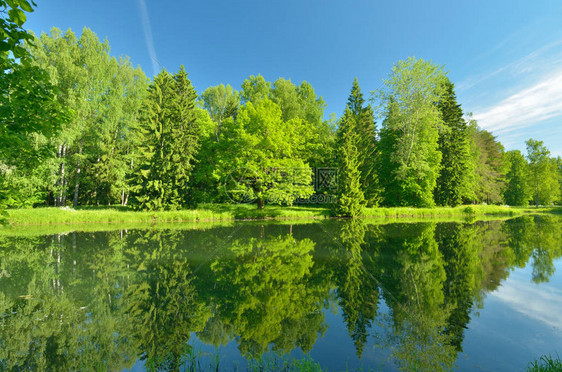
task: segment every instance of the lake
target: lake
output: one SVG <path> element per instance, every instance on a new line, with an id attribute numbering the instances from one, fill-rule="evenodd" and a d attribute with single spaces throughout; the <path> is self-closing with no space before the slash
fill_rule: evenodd
<path id="1" fill-rule="evenodd" d="M 374 220 L 329 220 L 311 223 L 265 222 L 155 226 L 151 228 L 42 235 L 29 228 L 0 234 L 0 370 L 271 370 L 320 365 L 325 370 L 481 370 L 485 371 L 524 370 L 528 363 L 544 354 L 562 354 L 562 217 L 545 215 L 521 217 L 505 221 L 381 223 Z"/>

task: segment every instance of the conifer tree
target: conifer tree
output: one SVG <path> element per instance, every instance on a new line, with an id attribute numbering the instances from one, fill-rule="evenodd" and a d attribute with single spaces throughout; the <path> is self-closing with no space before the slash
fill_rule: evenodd
<path id="1" fill-rule="evenodd" d="M 442 155 L 441 167 L 434 194 L 436 204 L 443 206 L 456 206 L 462 203 L 463 198 L 472 199 L 472 193 L 469 186 L 469 177 L 470 147 L 468 140 L 467 124 L 463 118 L 463 112 L 460 106 L 457 102 L 454 90 L 454 86 L 449 79 L 446 79 L 443 92 L 438 107 L 441 113 L 443 124 L 439 133 L 438 148 Z"/>
<path id="2" fill-rule="evenodd" d="M 362 214 L 365 203 L 364 193 L 361 189 L 360 155 L 357 148 L 358 138 L 355 120 L 352 116 L 350 109 L 347 108 L 344 115 L 346 120 L 340 128 L 338 134 L 338 148 L 337 152 L 338 160 L 338 199 L 335 208 L 336 215 L 346 217 L 356 217 Z"/>
<path id="3" fill-rule="evenodd" d="M 139 160 L 139 167 L 134 191 L 137 204 L 136 208 L 149 210 L 178 209 L 185 205 L 188 195 L 187 191 L 188 183 L 194 159 L 199 147 L 199 124 L 197 119 L 195 103 L 197 95 L 182 65 L 179 72 L 172 76 L 165 70 L 158 74 L 149 88 L 148 96 L 142 108 L 140 125 L 141 141 Z"/>
<path id="4" fill-rule="evenodd" d="M 355 77 L 348 101 L 346 111 L 340 125 L 343 129 L 348 121 L 352 120 L 354 123 L 354 129 L 357 135 L 354 137 L 357 139 L 356 146 L 358 153 L 358 167 L 360 174 L 360 187 L 364 194 L 368 206 L 376 206 L 379 200 L 378 183 L 378 178 L 375 169 L 376 147 L 376 130 L 373 111 L 370 105 L 364 106 L 365 102 L 357 79 Z"/>

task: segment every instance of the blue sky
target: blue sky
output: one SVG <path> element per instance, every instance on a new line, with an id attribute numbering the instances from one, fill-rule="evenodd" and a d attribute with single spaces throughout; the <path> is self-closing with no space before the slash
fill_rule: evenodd
<path id="1" fill-rule="evenodd" d="M 175 72 L 183 63 L 197 91 L 201 92 L 210 85 L 230 84 L 238 90 L 245 77 L 261 73 L 266 79 L 289 78 L 294 82 L 308 81 L 327 103 L 326 118 L 331 113 L 342 114 L 353 79 L 357 77 L 365 94 L 379 88 L 395 62 L 410 56 L 420 57 L 444 65 L 456 87 L 458 98 L 465 112 L 472 112 L 480 126 L 493 132 L 508 149 L 525 149 L 524 141 L 531 137 L 544 141 L 554 155 L 562 155 L 562 3 L 558 1 L 464 1 L 346 1 L 209 1 L 119 0 L 115 1 L 39 0 L 37 10 L 28 16 L 26 27 L 38 33 L 57 27 L 65 30 L 70 28 L 79 34 L 86 25 L 102 39 L 108 38 L 114 56 L 128 55 L 132 63 L 141 66 L 149 77 L 162 67 Z"/>

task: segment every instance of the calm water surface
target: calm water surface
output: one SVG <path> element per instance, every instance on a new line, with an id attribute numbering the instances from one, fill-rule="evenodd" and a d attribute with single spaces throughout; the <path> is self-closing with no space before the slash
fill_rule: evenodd
<path id="1" fill-rule="evenodd" d="M 36 235 L 28 231 L 14 231 L 14 235 L 0 235 L 0 370 L 215 370 L 242 370 L 262 364 L 274 370 L 291 359 L 312 359 L 327 370 L 437 370 L 444 369 L 493 371 L 524 370 L 529 362 L 543 354 L 562 354 L 562 218 L 553 216 L 526 217 L 503 221 L 468 223 L 409 223 L 379 224 L 372 221 L 330 221 L 306 224 L 242 223 L 211 227 L 135 230 Z"/>

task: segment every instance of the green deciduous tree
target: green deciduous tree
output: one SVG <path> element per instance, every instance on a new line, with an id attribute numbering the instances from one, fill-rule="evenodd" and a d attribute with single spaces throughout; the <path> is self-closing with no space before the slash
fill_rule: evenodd
<path id="1" fill-rule="evenodd" d="M 503 197 L 506 204 L 519 206 L 528 205 L 531 195 L 531 190 L 529 186 L 528 165 L 526 160 L 519 150 L 514 150 L 506 152 L 506 159 L 508 166 L 508 170 L 506 176 L 506 184 L 503 193 Z"/>
<path id="2" fill-rule="evenodd" d="M 176 74 L 172 75 L 165 70 L 158 74 L 150 86 L 148 95 L 144 102 L 141 113 L 140 126 L 140 145 L 137 162 L 138 166 L 134 190 L 137 208 L 150 210 L 177 209 L 186 205 L 188 194 L 188 183 L 192 168 L 194 159 L 199 147 L 200 126 L 196 113 L 195 103 L 197 95 L 182 66 Z"/>
<path id="3" fill-rule="evenodd" d="M 442 119 L 439 110 L 435 104 L 441 95 L 445 76 L 441 67 L 421 59 L 410 58 L 405 61 L 400 61 L 394 66 L 391 74 L 385 82 L 385 88 L 376 92 L 386 115 L 380 135 L 381 151 L 387 152 L 386 156 L 381 157 L 380 166 L 381 172 L 380 179 L 384 189 L 384 204 L 389 205 L 434 206 L 433 193 L 439 173 L 441 157 L 438 147 L 439 130 L 442 126 Z"/>
<path id="4" fill-rule="evenodd" d="M 266 81 L 264 77 L 260 74 L 257 76 L 252 75 L 243 82 L 242 86 L 241 95 L 244 103 L 251 102 L 255 103 L 260 100 L 269 97 L 271 92 L 271 83 Z"/>
<path id="5" fill-rule="evenodd" d="M 461 204 L 463 199 L 471 199 L 473 196 L 473 191 L 470 186 L 470 163 L 471 159 L 470 154 L 470 147 L 468 139 L 467 125 L 463 117 L 463 113 L 461 107 L 457 102 L 456 95 L 454 91 L 454 85 L 447 79 L 444 84 L 444 89 L 438 105 L 443 121 L 443 127 L 440 129 L 438 142 L 440 151 L 442 155 L 441 167 L 434 194 L 436 204 L 443 206 L 456 206 Z"/>
<path id="6" fill-rule="evenodd" d="M 126 204 L 128 189 L 127 179 L 132 170 L 131 162 L 135 146 L 133 141 L 137 123 L 138 110 L 148 82 L 140 68 L 134 69 L 128 60 L 111 57 L 108 41 L 101 42 L 91 30 L 85 28 L 79 38 L 70 29 L 66 32 L 53 28 L 50 35 L 43 34 L 28 47 L 34 59 L 33 63 L 47 71 L 51 80 L 58 90 L 57 99 L 60 104 L 71 109 L 74 114 L 71 121 L 65 124 L 49 144 L 56 154 L 47 166 L 52 176 L 50 190 L 55 205 L 65 205 L 68 198 L 72 199 L 74 207 L 78 204 L 110 204 L 117 203 Z"/>
<path id="7" fill-rule="evenodd" d="M 236 119 L 227 121 L 220 142 L 219 154 L 220 158 L 221 179 L 226 183 L 227 190 L 235 201 L 239 201 L 237 195 L 244 195 L 248 198 L 256 200 L 258 208 L 263 208 L 266 200 L 276 203 L 292 204 L 295 198 L 307 197 L 311 195 L 313 191 L 311 184 L 311 172 L 309 166 L 303 159 L 298 151 L 304 144 L 302 133 L 303 129 L 303 123 L 301 119 L 292 119 L 286 122 L 282 118 L 282 113 L 278 105 L 267 98 L 263 98 L 255 103 L 247 102 L 245 106 L 241 108 Z"/>
<path id="8" fill-rule="evenodd" d="M 529 166 L 530 187 L 531 185 L 533 203 L 537 206 L 540 204 L 544 205 L 548 205 L 559 199 L 560 185 L 558 179 L 558 174 L 555 163 L 550 159 L 550 151 L 544 145 L 542 141 L 538 141 L 530 138 L 526 143 L 527 147 L 527 158 Z"/>
<path id="9" fill-rule="evenodd" d="M 33 39 L 33 36 L 22 28 L 26 18 L 25 12 L 33 12 L 34 1 L 18 0 L 2 1 L 0 3 L 0 75 L 0 211 L 6 206 L 29 206 L 41 199 L 39 190 L 42 181 L 37 170 L 39 164 L 48 154 L 43 144 L 37 141 L 37 137 L 52 136 L 69 118 L 69 112 L 56 101 L 56 90 L 49 80 L 48 74 L 42 69 L 31 65 L 31 59 L 24 43 Z"/>
<path id="10" fill-rule="evenodd" d="M 12 206 L 30 206 L 34 203 L 44 199 L 41 193 L 46 185 L 43 181 L 40 166 L 50 155 L 49 147 L 40 138 L 50 138 L 71 119 L 71 112 L 59 103 L 57 99 L 57 89 L 49 82 L 49 78 L 45 71 L 37 67 L 24 64 L 14 64 L 12 69 L 8 72 L 0 75 L 0 139 L 0 204 Z"/>
<path id="11" fill-rule="evenodd" d="M 208 87 L 201 95 L 200 99 L 204 108 L 209 114 L 215 125 L 214 131 L 215 141 L 219 141 L 221 131 L 224 120 L 228 118 L 235 118 L 240 105 L 240 94 L 229 85 L 225 86 L 222 83 L 221 85 Z"/>

